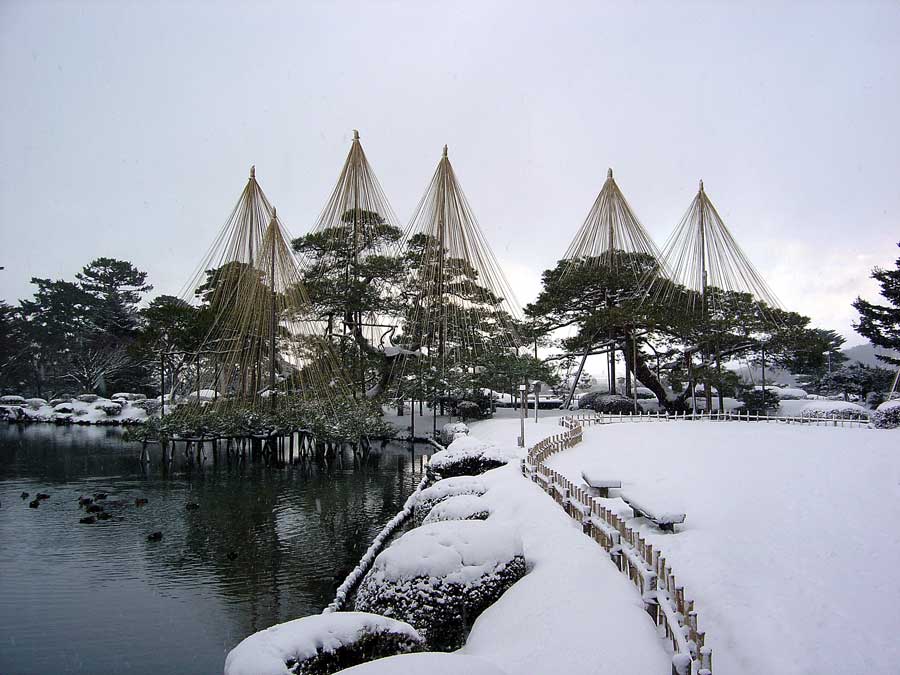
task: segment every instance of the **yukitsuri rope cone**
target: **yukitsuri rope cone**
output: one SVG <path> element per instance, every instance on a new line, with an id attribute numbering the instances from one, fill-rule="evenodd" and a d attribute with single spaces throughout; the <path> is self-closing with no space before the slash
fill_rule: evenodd
<path id="1" fill-rule="evenodd" d="M 332 193 L 310 233 L 294 242 L 322 335 L 328 338 L 352 382 L 352 387 L 358 399 L 375 397 L 388 387 L 395 362 L 398 358 L 412 356 L 392 344 L 398 329 L 400 310 L 405 297 L 401 242 L 404 235 L 362 148 L 358 132 L 354 131 L 350 149 Z"/>
<path id="2" fill-rule="evenodd" d="M 444 145 L 444 151 L 433 176 L 411 219 L 404 243 L 407 252 L 413 259 L 415 297 L 411 313 L 407 316 L 404 329 L 407 338 L 429 355 L 439 357 L 442 368 L 476 366 L 483 355 L 500 350 L 514 350 L 520 343 L 513 321 L 521 317 L 521 310 L 460 186 Z"/>
<path id="3" fill-rule="evenodd" d="M 580 523 L 584 532 L 603 547 L 621 572 L 627 575 L 641 594 L 645 610 L 658 627 L 662 627 L 673 648 L 672 675 L 712 675 L 712 649 L 706 643 L 705 631 L 700 630 L 694 601 L 687 599 L 683 585 L 677 583 L 672 567 L 668 565 L 662 551 L 656 549 L 625 523 L 624 519 L 605 507 L 582 487 L 571 482 L 564 476 L 546 466 L 545 461 L 555 454 L 583 442 L 584 426 L 604 423 L 603 418 L 587 415 L 560 417 L 560 424 L 566 430 L 562 433 L 545 439 L 530 448 L 522 464 L 523 474 L 539 485 L 574 519 Z"/>
<path id="4" fill-rule="evenodd" d="M 729 293 L 748 294 L 763 308 L 780 308 L 780 303 L 768 285 L 749 260 L 723 221 L 700 181 L 699 190 L 685 214 L 667 241 L 662 253 L 666 279 L 651 280 L 648 284 L 647 293 L 653 301 L 684 303 L 688 310 L 704 315 L 724 307 Z"/>
<path id="5" fill-rule="evenodd" d="M 616 182 L 610 167 L 606 180 L 579 230 L 563 256 L 568 263 L 565 273 L 569 273 L 575 266 L 584 265 L 595 267 L 601 266 L 632 273 L 637 281 L 644 278 L 647 266 L 654 270 L 660 266 L 660 252 L 632 210 Z"/>
<path id="6" fill-rule="evenodd" d="M 615 287 L 623 276 L 638 289 L 649 275 L 655 276 L 664 273 L 660 252 L 626 200 L 614 178 L 610 167 L 606 180 L 579 230 L 563 256 L 565 263 L 561 277 L 576 282 L 578 272 L 588 272 L 593 276 L 599 271 L 610 276 L 609 286 Z M 607 359 L 607 377 L 610 393 L 615 393 L 616 371 L 614 354 L 621 341 L 622 336 L 611 330 L 607 344 L 613 355 Z M 587 347 L 576 372 L 575 385 L 579 380 L 589 353 L 596 348 L 595 342 L 602 336 L 596 334 Z M 611 307 L 637 298 L 625 298 L 608 295 L 597 300 Z M 564 405 L 569 406 L 575 390 L 574 385 Z M 631 349 L 637 349 L 636 341 Z"/>
<path id="7" fill-rule="evenodd" d="M 199 301 L 206 333 L 182 374 L 187 388 L 195 390 L 198 398 L 211 399 L 219 406 L 257 407 L 277 394 L 327 404 L 348 396 L 344 378 L 328 345 L 309 316 L 309 302 L 301 278 L 300 270 L 289 245 L 290 237 L 256 179 L 255 168 L 251 168 L 249 179 L 237 203 L 208 253 L 181 295 L 187 301 Z"/>

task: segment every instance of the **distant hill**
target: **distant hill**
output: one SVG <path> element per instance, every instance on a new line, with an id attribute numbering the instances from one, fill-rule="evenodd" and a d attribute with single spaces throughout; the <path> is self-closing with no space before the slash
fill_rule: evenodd
<path id="1" fill-rule="evenodd" d="M 869 343 L 843 349 L 842 352 L 849 360 L 858 362 L 868 366 L 891 367 L 890 365 L 878 359 L 875 354 L 884 354 L 896 358 L 900 358 L 900 354 L 897 351 L 884 349 L 875 347 Z"/>

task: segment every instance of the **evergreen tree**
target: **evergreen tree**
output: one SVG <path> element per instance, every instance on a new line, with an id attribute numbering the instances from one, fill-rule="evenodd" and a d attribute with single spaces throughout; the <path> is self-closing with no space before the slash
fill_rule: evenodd
<path id="1" fill-rule="evenodd" d="M 886 304 L 875 304 L 858 297 L 852 306 L 860 313 L 860 321 L 854 325 L 855 330 L 876 346 L 900 351 L 900 257 L 897 258 L 894 270 L 875 268 L 870 276 L 880 283 L 882 297 L 886 300 Z M 900 358 L 878 355 L 878 359 L 896 366 L 900 365 Z"/>

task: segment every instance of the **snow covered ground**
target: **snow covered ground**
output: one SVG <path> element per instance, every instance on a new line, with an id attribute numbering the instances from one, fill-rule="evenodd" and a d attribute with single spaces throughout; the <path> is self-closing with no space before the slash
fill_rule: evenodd
<path id="1" fill-rule="evenodd" d="M 586 428 L 583 444 L 552 457 L 548 465 L 578 483 L 583 469 L 623 482 L 622 493 L 657 511 L 684 511 L 688 518 L 675 534 L 662 534 L 641 520 L 631 521 L 667 559 L 696 605 L 714 655 L 715 671 L 729 673 L 898 672 L 900 645 L 895 631 L 900 620 L 900 533 L 900 435 L 899 431 L 730 422 L 651 422 L 639 424 L 614 424 Z M 497 436 L 504 421 L 475 424 L 472 434 Z M 598 568 L 590 578 L 604 589 L 608 581 Z M 631 609 L 627 598 L 620 599 L 624 611 Z M 559 541 L 560 549 L 575 544 Z M 621 672 L 646 672 L 632 667 Z M 629 588 L 632 604 L 637 594 Z"/>

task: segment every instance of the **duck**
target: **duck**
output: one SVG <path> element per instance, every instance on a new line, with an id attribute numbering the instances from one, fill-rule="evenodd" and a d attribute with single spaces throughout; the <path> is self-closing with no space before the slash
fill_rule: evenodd
<path id="1" fill-rule="evenodd" d="M 135 506 L 139 507 L 143 506 L 147 504 L 149 500 L 145 498 L 136 498 L 135 501 Z"/>
<path id="2" fill-rule="evenodd" d="M 197 510 L 200 508 L 199 504 L 198 504 L 194 502 L 188 502 L 184 507 L 188 510 Z"/>
<path id="3" fill-rule="evenodd" d="M 21 499 L 24 500 L 28 498 L 29 497 L 29 493 L 27 492 L 22 492 L 21 495 Z"/>
<path id="4" fill-rule="evenodd" d="M 94 493 L 94 495 L 93 496 L 95 500 L 103 500 L 107 498 L 108 494 L 103 492 Z"/>
<path id="5" fill-rule="evenodd" d="M 41 500 L 45 500 L 50 498 L 50 495 L 45 493 L 39 493 L 36 495 L 36 499 Z"/>
<path id="6" fill-rule="evenodd" d="M 87 516 L 80 519 L 78 523 L 85 524 L 92 524 L 96 523 L 96 518 L 93 516 Z"/>
<path id="7" fill-rule="evenodd" d="M 35 499 L 30 502 L 29 503 L 29 507 L 35 509 L 39 507 L 40 503 L 39 499 Z"/>
<path id="8" fill-rule="evenodd" d="M 111 518 L 113 516 L 107 512 L 101 512 L 97 514 L 97 519 L 100 520 L 107 520 Z"/>
<path id="9" fill-rule="evenodd" d="M 90 497 L 82 496 L 83 497 L 79 497 L 78 501 L 79 505 L 83 507 L 92 504 L 94 500 Z"/>
<path id="10" fill-rule="evenodd" d="M 95 504 L 91 504 L 87 506 L 86 511 L 89 513 L 99 513 L 104 511 L 103 507 L 99 505 Z"/>
<path id="11" fill-rule="evenodd" d="M 147 535 L 147 540 L 153 542 L 157 542 L 161 540 L 163 536 L 162 532 L 157 531 Z"/>

